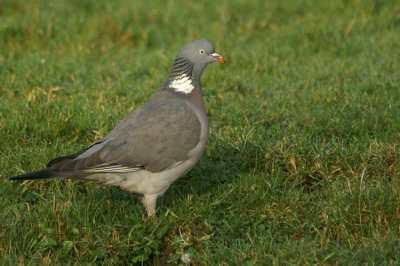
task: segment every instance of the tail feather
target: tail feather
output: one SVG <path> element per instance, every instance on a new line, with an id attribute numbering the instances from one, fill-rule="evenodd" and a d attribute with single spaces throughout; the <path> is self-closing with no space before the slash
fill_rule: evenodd
<path id="1" fill-rule="evenodd" d="M 11 178 L 10 180 L 26 180 L 43 179 L 60 178 L 65 177 L 65 176 L 59 173 L 55 172 L 49 168 L 47 168 L 45 169 L 21 175 L 16 176 Z"/>

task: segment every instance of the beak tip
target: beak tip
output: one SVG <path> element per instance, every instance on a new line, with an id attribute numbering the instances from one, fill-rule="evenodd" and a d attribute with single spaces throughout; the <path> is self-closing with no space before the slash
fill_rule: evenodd
<path id="1" fill-rule="evenodd" d="M 224 57 L 223 57 L 220 55 L 216 53 L 211 54 L 212 58 L 213 57 L 218 61 L 222 63 L 225 63 L 225 61 Z"/>

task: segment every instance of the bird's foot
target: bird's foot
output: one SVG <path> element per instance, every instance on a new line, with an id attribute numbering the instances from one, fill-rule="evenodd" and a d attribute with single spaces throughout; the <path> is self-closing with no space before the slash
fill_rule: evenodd
<path id="1" fill-rule="evenodd" d="M 156 216 L 152 213 L 148 213 L 148 215 L 146 219 L 143 221 L 146 223 L 151 220 L 155 220 L 156 218 Z"/>
<path id="2" fill-rule="evenodd" d="M 146 222 L 151 219 L 154 219 L 155 217 L 154 213 L 155 213 L 156 202 L 157 200 L 158 195 L 157 194 L 154 194 L 150 195 L 143 195 L 145 196 L 141 199 L 144 205 L 147 212 L 148 216 L 145 221 Z"/>

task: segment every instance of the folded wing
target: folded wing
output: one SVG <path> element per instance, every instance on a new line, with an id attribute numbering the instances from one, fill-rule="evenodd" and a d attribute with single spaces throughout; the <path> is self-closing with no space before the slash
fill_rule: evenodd
<path id="1" fill-rule="evenodd" d="M 166 102 L 154 105 L 151 108 L 144 111 L 132 121 L 119 128 L 118 134 L 113 133 L 112 137 L 105 137 L 100 141 L 94 144 L 78 153 L 68 156 L 55 159 L 49 163 L 48 167 L 56 172 L 69 173 L 74 173 L 80 175 L 89 175 L 97 173 L 110 173 L 133 172 L 145 169 L 151 172 L 158 172 L 176 166 L 186 158 L 191 150 L 194 149 L 200 140 L 201 125 L 195 113 L 187 104 L 180 102 Z"/>

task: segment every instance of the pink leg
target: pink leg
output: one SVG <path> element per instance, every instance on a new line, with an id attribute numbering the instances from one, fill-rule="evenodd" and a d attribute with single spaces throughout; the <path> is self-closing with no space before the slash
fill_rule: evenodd
<path id="1" fill-rule="evenodd" d="M 142 202 L 145 207 L 146 211 L 148 215 L 147 220 L 154 217 L 155 210 L 156 206 L 156 203 L 158 196 L 157 194 L 152 194 L 154 195 L 144 195 L 143 199 L 142 197 Z"/>

